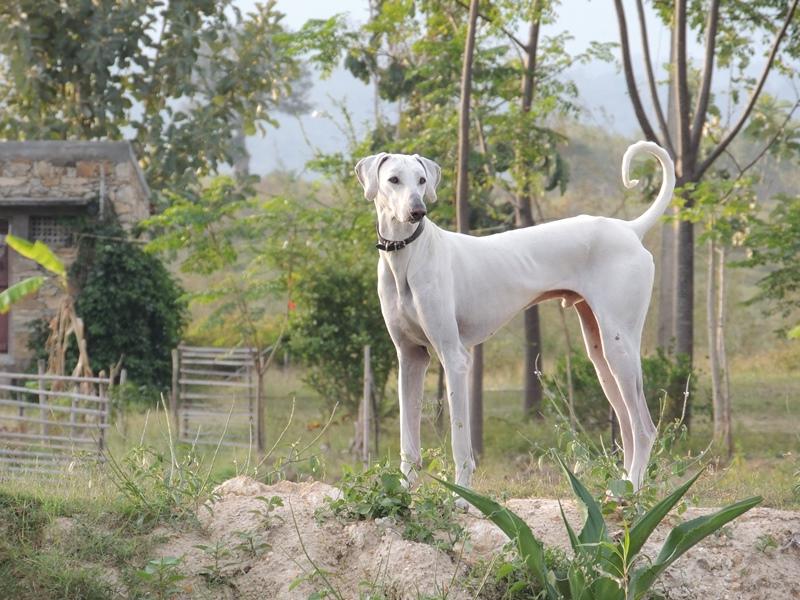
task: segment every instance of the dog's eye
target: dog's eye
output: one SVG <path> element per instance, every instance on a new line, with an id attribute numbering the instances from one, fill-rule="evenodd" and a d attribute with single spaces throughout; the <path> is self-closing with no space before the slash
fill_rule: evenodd
<path id="1" fill-rule="evenodd" d="M 426 179 L 423 177 L 421 177 L 419 181 L 419 184 L 424 184 L 426 183 Z"/>
<path id="2" fill-rule="evenodd" d="M 393 176 L 389 178 L 388 181 L 394 184 L 400 183 L 399 182 L 399 180 L 397 176 Z"/>

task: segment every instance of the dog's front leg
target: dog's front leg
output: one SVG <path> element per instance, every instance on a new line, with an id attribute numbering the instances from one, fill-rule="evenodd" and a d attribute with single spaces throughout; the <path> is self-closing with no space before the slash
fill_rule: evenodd
<path id="1" fill-rule="evenodd" d="M 411 486 L 415 483 L 417 476 L 417 471 L 421 466 L 421 450 L 420 433 L 424 380 L 426 371 L 430 361 L 429 353 L 425 347 L 412 345 L 397 347 L 399 367 L 398 381 L 400 404 L 401 464 L 401 469 Z"/>
<path id="2" fill-rule="evenodd" d="M 475 466 L 472 450 L 468 398 L 468 382 L 471 360 L 470 352 L 461 344 L 445 345 L 437 351 L 444 366 L 447 385 L 451 424 L 451 439 L 453 455 L 455 463 L 456 484 L 470 488 L 472 476 Z"/>

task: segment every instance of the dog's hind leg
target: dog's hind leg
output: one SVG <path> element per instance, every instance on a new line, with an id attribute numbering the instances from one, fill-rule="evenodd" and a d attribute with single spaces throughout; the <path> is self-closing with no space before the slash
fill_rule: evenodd
<path id="1" fill-rule="evenodd" d="M 598 315 L 598 319 L 606 361 L 616 381 L 629 417 L 632 436 L 632 446 L 625 446 L 626 471 L 636 490 L 641 487 L 645 476 L 652 447 L 656 437 L 656 429 L 649 412 L 643 392 L 643 384 L 640 351 L 641 327 L 629 322 L 627 326 L 621 326 L 615 320 Z M 643 323 L 643 317 L 636 323 Z M 632 457 L 628 457 L 628 452 L 632 452 Z M 635 311 L 631 310 L 631 317 Z"/>
<path id="2" fill-rule="evenodd" d="M 426 371 L 430 361 L 429 353 L 425 347 L 413 345 L 397 346 L 399 369 L 398 379 L 400 404 L 401 464 L 401 470 L 407 478 L 409 484 L 414 484 L 417 476 L 415 469 L 421 468 L 421 444 L 420 433 L 424 380 Z"/>
<path id="3" fill-rule="evenodd" d="M 586 301 L 573 304 L 579 316 L 587 353 L 594 366 L 602 388 L 618 419 L 623 443 L 624 467 L 629 474 L 633 462 L 634 448 L 633 428 L 631 422 L 631 417 L 617 382 L 604 354 L 603 341 L 599 325 L 594 313 Z"/>

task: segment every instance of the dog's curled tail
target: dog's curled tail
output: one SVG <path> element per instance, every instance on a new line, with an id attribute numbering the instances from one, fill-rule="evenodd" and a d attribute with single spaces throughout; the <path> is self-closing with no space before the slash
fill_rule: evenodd
<path id="1" fill-rule="evenodd" d="M 646 152 L 657 158 L 661 165 L 662 171 L 662 183 L 657 198 L 645 212 L 637 218 L 628 222 L 631 227 L 641 239 L 649 229 L 653 227 L 669 205 L 675 185 L 675 175 L 673 163 L 668 153 L 655 143 L 647 141 L 638 141 L 627 148 L 622 160 L 622 179 L 625 187 L 632 188 L 638 184 L 638 180 L 629 178 L 630 164 L 633 157 L 642 152 Z"/>

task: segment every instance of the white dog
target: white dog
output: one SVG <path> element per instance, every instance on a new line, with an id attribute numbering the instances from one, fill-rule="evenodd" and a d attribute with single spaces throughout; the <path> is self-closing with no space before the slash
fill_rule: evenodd
<path id="1" fill-rule="evenodd" d="M 641 244 L 642 237 L 655 224 L 671 201 L 675 181 L 673 164 L 667 152 L 652 142 L 638 142 L 627 149 L 622 160 L 622 179 L 627 188 L 638 183 L 629 179 L 630 160 L 644 150 L 659 159 L 664 176 L 656 201 L 639 217 L 631 221 L 584 215 L 480 238 L 446 231 L 427 220 L 423 196 L 434 202 L 441 171 L 435 162 L 424 157 L 382 153 L 362 159 L 354 168 L 368 200 L 375 202 L 379 243 L 378 288 L 382 313 L 398 354 L 402 470 L 412 482 L 420 465 L 420 429 L 424 376 L 433 350 L 445 368 L 457 484 L 469 487 L 474 467 L 469 425 L 468 386 L 471 347 L 486 340 L 520 311 L 543 300 L 558 298 L 578 311 L 587 352 L 596 369 L 601 385 L 619 420 L 623 444 L 625 469 L 636 490 L 641 486 L 656 432 L 643 395 L 640 355 L 641 336 L 653 284 L 654 266 L 651 254 Z"/>

